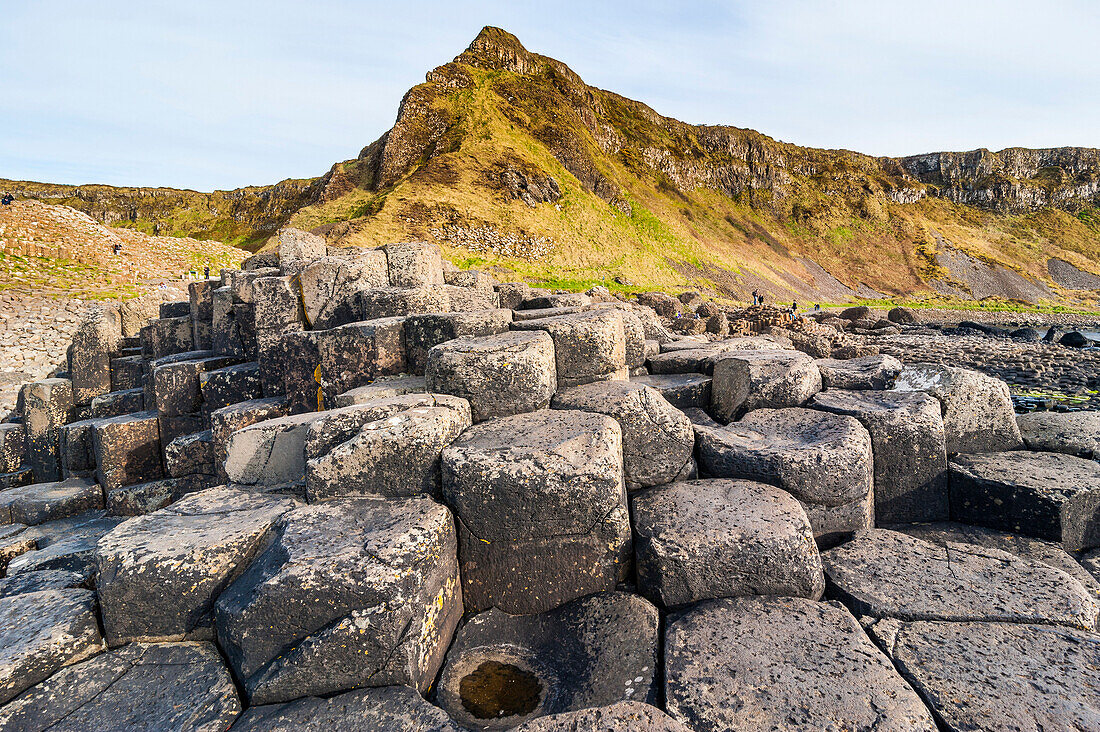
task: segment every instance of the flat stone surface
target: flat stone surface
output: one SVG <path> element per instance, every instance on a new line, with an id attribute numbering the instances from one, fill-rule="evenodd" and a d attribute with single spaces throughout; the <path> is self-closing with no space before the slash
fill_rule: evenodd
<path id="1" fill-rule="evenodd" d="M 62 570 L 45 570 L 41 571 L 25 572 L 0 579 L 0 598 L 46 590 L 60 590 L 83 587 L 86 579 L 79 573 Z"/>
<path id="2" fill-rule="evenodd" d="M 625 701 L 603 707 L 591 708 L 573 712 L 567 712 L 534 719 L 515 728 L 516 732 L 604 732 L 608 730 L 629 730 L 633 732 L 690 732 L 689 728 L 669 716 L 658 708 L 648 704 L 632 701 Z"/>
<path id="3" fill-rule="evenodd" d="M 64 666 L 80 661 L 102 650 L 104 646 L 95 614 L 95 593 L 82 589 L 55 589 L 14 595 L 0 599 L 0 704 L 7 702 L 28 688 L 48 677 Z"/>
<path id="4" fill-rule="evenodd" d="M 1074 551 L 1100 546 L 1100 463 L 1057 453 L 1017 452 L 956 455 L 949 463 L 951 486 L 951 515 L 957 521 L 1025 534 L 1063 543 L 1067 550 Z"/>
<path id="5" fill-rule="evenodd" d="M 464 337 L 434 346 L 428 353 L 425 374 L 426 388 L 432 392 L 449 394 L 468 399 L 475 422 L 543 409 L 548 406 L 557 386 L 554 341 L 547 333 L 519 331 L 480 337 Z"/>
<path id="6" fill-rule="evenodd" d="M 86 577 L 94 575 L 94 552 L 98 539 L 121 522 L 122 518 L 104 516 L 102 512 L 93 512 L 32 527 L 27 531 L 31 532 L 38 548 L 18 556 L 8 564 L 8 576 L 29 571 L 56 569 L 77 572 Z"/>
<path id="7" fill-rule="evenodd" d="M 603 415 L 567 410 L 543 411 L 481 422 L 467 430 L 443 452 L 443 497 L 455 512 L 460 544 L 464 600 L 468 611 L 497 607 L 510 612 L 530 613 L 546 611 L 582 595 L 614 588 L 629 562 L 630 532 L 622 474 L 621 429 L 616 421 Z"/>
<path id="8" fill-rule="evenodd" d="M 104 504 L 103 491 L 94 480 L 76 477 L 57 482 L 33 484 L 0 492 L 0 522 L 6 517 L 9 521 L 26 525 L 34 525 L 103 508 Z"/>
<path id="9" fill-rule="evenodd" d="M 706 408 L 710 406 L 711 392 L 711 377 L 700 373 L 682 373 L 680 374 L 648 374 L 631 377 L 630 382 L 652 387 L 674 406 L 680 409 L 693 408 Z"/>
<path id="10" fill-rule="evenodd" d="M 902 362 L 892 356 L 881 354 L 845 360 L 831 359 L 819 359 L 815 361 L 821 373 L 823 388 L 828 389 L 863 390 L 881 390 L 890 388 L 903 367 Z"/>
<path id="11" fill-rule="evenodd" d="M 283 704 L 251 706 L 231 728 L 235 732 L 460 732 L 444 711 L 424 700 L 416 690 L 401 686 L 353 690 L 327 698 L 307 697 Z"/>
<path id="12" fill-rule="evenodd" d="M 246 567 L 261 547 L 271 525 L 297 502 L 284 497 L 250 494 L 223 486 L 195 493 L 159 511 L 124 522 L 99 540 L 96 551 L 97 585 L 107 643 L 114 646 L 133 641 L 180 640 L 197 637 L 196 633 L 212 637 L 213 603 L 222 590 Z"/>
<path id="13" fill-rule="evenodd" d="M 614 418 L 620 425 L 622 432 L 624 477 L 628 491 L 673 482 L 691 459 L 695 443 L 694 432 L 690 420 L 652 388 L 632 382 L 608 381 L 588 384 L 558 392 L 552 399 L 553 409 L 571 409 L 603 414 Z"/>
<path id="14" fill-rule="evenodd" d="M 653 702 L 656 696 L 659 631 L 659 616 L 656 608 L 639 596 L 620 592 L 589 595 L 542 614 L 518 616 L 492 609 L 472 617 L 457 634 L 439 681 L 437 701 L 460 726 L 477 729 L 508 729 L 517 724 L 541 716 L 632 700 Z M 516 685 L 492 683 L 494 676 Z M 529 694 L 518 695 L 516 687 L 524 688 Z"/>
<path id="15" fill-rule="evenodd" d="M 336 396 L 333 407 L 338 408 L 361 404 L 366 404 L 376 400 L 412 393 L 426 392 L 425 378 L 421 376 L 394 376 L 380 378 L 368 384 L 347 391 Z"/>
<path id="16" fill-rule="evenodd" d="M 1004 732 L 1015 730 L 1100 730 L 1100 693 L 1097 686 L 1096 668 L 1100 667 L 1100 637 L 1093 633 L 1066 628 L 1026 624 L 966 622 L 962 623 L 881 621 L 872 628 L 903 675 L 929 703 L 943 723 L 942 729 L 958 732 L 977 729 Z"/>
<path id="17" fill-rule="evenodd" d="M 1095 627 L 1099 605 L 1090 592 L 1071 576 L 1045 563 L 1027 559 L 992 548 L 948 542 L 936 544 L 888 529 L 872 529 L 858 533 L 852 541 L 823 553 L 822 558 L 830 590 L 857 614 L 906 620 L 993 621 L 1054 624 L 1090 629 Z"/>
<path id="18" fill-rule="evenodd" d="M 854 618 L 841 605 L 798 598 L 744 598 L 704 602 L 669 623 L 665 636 L 665 693 L 668 712 L 697 732 L 725 732 L 729 730 L 936 730 L 936 724 L 926 707 L 864 633 Z"/>
<path id="19" fill-rule="evenodd" d="M 666 607 L 676 607 L 708 599 L 746 595 L 790 595 L 819 599 L 825 589 L 821 561 L 806 514 L 794 497 L 774 486 L 741 480 L 700 480 L 679 482 L 641 492 L 633 497 L 633 520 L 638 583 L 642 593 Z"/>
<path id="20" fill-rule="evenodd" d="M 38 732 L 83 732 L 89 730 L 178 730 L 182 732 L 223 732 L 240 713 L 241 705 L 231 678 L 215 647 L 208 643 L 138 644 L 125 646 L 64 669 L 26 692 L 0 710 L 0 728 Z"/>
<path id="21" fill-rule="evenodd" d="M 876 390 L 857 391 L 830 389 L 816 395 L 809 406 L 827 412 L 855 417 L 868 431 L 872 440 L 875 516 L 877 525 L 905 522 L 946 520 L 950 515 L 947 464 L 944 430 L 939 401 L 922 392 L 899 392 Z"/>
<path id="22" fill-rule="evenodd" d="M 1023 440 L 1028 449 L 1032 450 L 1063 453 L 1083 458 L 1100 459 L 1100 411 L 1087 411 L 1060 413 L 1047 411 L 1018 415 L 1016 419 Z"/>
<path id="23" fill-rule="evenodd" d="M 949 543 L 972 544 L 1013 554 L 1024 559 L 1044 563 L 1062 571 L 1073 577 L 1095 597 L 1100 601 L 1100 584 L 1082 563 L 1086 560 L 1076 561 L 1061 545 L 1018 534 L 1003 532 L 982 527 L 950 522 L 934 522 L 930 523 L 896 525 L 889 528 L 929 542 L 944 545 Z"/>
<path id="24" fill-rule="evenodd" d="M 946 449 L 948 453 L 971 453 L 1015 450 L 1023 445 L 1007 385 L 1002 381 L 968 369 L 924 363 L 908 364 L 898 376 L 893 387 L 896 391 L 925 391 L 941 401 L 945 429 Z"/>
<path id="25" fill-rule="evenodd" d="M 425 692 L 435 677 L 462 611 L 453 523 L 446 508 L 427 499 L 375 499 L 353 498 L 300 507 L 283 515 L 275 525 L 271 542 L 249 567 L 216 601 L 216 621 L 219 643 L 254 704 L 281 702 L 307 695 L 328 694 L 361 686 L 407 685 Z"/>

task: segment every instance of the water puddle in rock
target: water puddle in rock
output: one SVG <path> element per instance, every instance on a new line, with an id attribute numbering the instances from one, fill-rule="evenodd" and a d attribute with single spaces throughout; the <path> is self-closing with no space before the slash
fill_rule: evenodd
<path id="1" fill-rule="evenodd" d="M 459 691 L 462 704 L 470 714 L 479 719 L 492 719 L 513 716 L 524 716 L 536 710 L 541 697 L 542 685 L 535 675 L 514 665 L 492 661 L 485 661 L 473 672 L 461 679 Z"/>

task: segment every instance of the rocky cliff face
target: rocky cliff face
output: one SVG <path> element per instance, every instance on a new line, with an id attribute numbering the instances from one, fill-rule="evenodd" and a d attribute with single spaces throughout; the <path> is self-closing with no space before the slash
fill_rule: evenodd
<path id="1" fill-rule="evenodd" d="M 524 276 L 586 282 L 642 279 L 652 286 L 698 285 L 743 298 L 754 288 L 784 297 L 831 283 L 865 295 L 915 292 L 943 276 L 936 256 L 946 248 L 1049 284 L 1048 260 L 1058 258 L 1089 274 L 1100 270 L 1100 151 L 1080 148 L 935 153 L 904 158 L 877 158 L 850 151 L 808 148 L 777 141 L 760 132 L 728 126 L 691 125 L 661 115 L 644 104 L 588 85 L 562 62 L 528 51 L 512 34 L 486 27 L 462 54 L 431 72 L 403 98 L 394 126 L 352 160 L 340 162 L 319 178 L 207 194 L 188 191 L 0 182 L 18 195 L 65 203 L 114 225 L 258 246 L 283 222 L 319 232 L 338 245 L 371 245 L 404 240 L 432 240 L 452 250 L 456 259 L 503 265 Z"/>

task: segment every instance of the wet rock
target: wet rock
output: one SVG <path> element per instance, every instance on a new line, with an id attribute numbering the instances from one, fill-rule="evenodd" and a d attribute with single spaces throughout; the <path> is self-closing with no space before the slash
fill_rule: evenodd
<path id="1" fill-rule="evenodd" d="M 625 701 L 610 705 L 536 718 L 515 728 L 516 732 L 602 732 L 606 730 L 630 730 L 638 732 L 689 732 L 688 728 L 672 718 L 656 707 L 636 701 Z"/>
<path id="2" fill-rule="evenodd" d="M 106 492 L 124 486 L 160 479 L 164 475 L 161 460 L 160 426 L 155 412 L 147 411 L 101 420 L 92 427 L 91 434 L 98 480 Z"/>
<path id="3" fill-rule="evenodd" d="M 58 520 L 30 528 L 26 532 L 35 543 L 37 550 L 24 552 L 10 561 L 7 570 L 9 577 L 20 573 L 46 570 L 63 570 L 75 572 L 89 578 L 94 575 L 94 552 L 98 539 L 121 522 L 121 518 L 107 517 L 100 511 Z"/>
<path id="4" fill-rule="evenodd" d="M 677 374 L 649 374 L 631 377 L 631 382 L 648 386 L 656 390 L 673 406 L 679 409 L 684 409 L 693 407 L 702 408 L 709 407 L 711 399 L 711 378 L 702 373 L 679 373 Z"/>
<path id="5" fill-rule="evenodd" d="M 1018 415 L 1016 419 L 1023 440 L 1028 450 L 1064 453 L 1083 458 L 1100 459 L 1100 412 L 1088 411 L 1061 413 L 1048 411 Z"/>
<path id="6" fill-rule="evenodd" d="M 468 312 L 459 312 L 415 315 L 409 316 L 405 324 L 405 341 L 409 367 L 412 373 L 424 373 L 429 351 L 433 346 L 464 336 L 475 337 L 486 336 L 507 332 L 512 321 L 511 310 L 498 309 Z"/>
<path id="7" fill-rule="evenodd" d="M 991 621 L 1055 624 L 1094 629 L 1099 605 L 1089 592 L 1071 576 L 1045 563 L 1025 559 L 996 549 L 957 543 L 935 544 L 887 529 L 872 529 L 858 533 L 852 541 L 823 553 L 822 558 L 830 589 L 857 614 L 906 620 Z"/>
<path id="8" fill-rule="evenodd" d="M 474 422 L 547 408 L 557 384 L 553 341 L 548 334 L 537 332 L 513 332 L 481 337 L 464 337 L 434 346 L 429 352 L 425 374 L 426 388 L 431 392 L 454 395 L 469 401 Z"/>
<path id="9" fill-rule="evenodd" d="M 1050 626 L 1003 623 L 890 622 L 883 644 L 897 667 L 934 710 L 944 729 L 956 732 L 967 730 L 1083 730 L 1100 728 L 1100 708 L 1093 669 L 1100 663 L 1100 638 L 1090 632 Z"/>
<path id="10" fill-rule="evenodd" d="M 465 601 L 468 612 L 494 606 L 511 613 L 534 613 L 549 610 L 584 594 L 613 589 L 628 567 L 631 550 L 629 520 L 622 477 L 621 430 L 616 421 L 603 415 L 554 409 L 498 419 L 474 425 L 443 451 L 443 496 L 456 513 Z"/>
<path id="11" fill-rule="evenodd" d="M 704 602 L 669 623 L 665 637 L 665 701 L 670 714 L 697 732 L 720 732 L 747 729 L 801 729 L 920 730 L 932 732 L 938 728 L 930 713 L 847 611 L 836 603 L 823 603 L 801 598 L 743 598 Z"/>
<path id="12" fill-rule="evenodd" d="M 874 469 L 874 499 L 876 524 L 946 520 L 950 514 L 944 431 L 939 402 L 928 394 L 872 390 L 854 391 L 831 389 L 816 395 L 810 406 L 823 411 L 854 417 L 866 428 L 871 437 Z"/>
<path id="13" fill-rule="evenodd" d="M 1067 550 L 1074 551 L 1100 546 L 1100 463 L 1059 453 L 1020 452 L 959 455 L 950 460 L 951 502 L 952 518 L 958 521 L 1021 533 L 1063 543 Z"/>
<path id="14" fill-rule="evenodd" d="M 104 649 L 95 613 L 95 593 L 82 589 L 65 589 L 34 592 L 14 595 L 0 599 L 0 703 L 5 703 L 67 665 L 78 662 Z"/>
<path id="15" fill-rule="evenodd" d="M 633 521 L 638 582 L 643 594 L 666 607 L 677 607 L 707 599 L 745 595 L 790 595 L 819 599 L 825 589 L 821 562 L 808 519 L 802 507 L 791 495 L 771 485 L 737 480 L 699 480 L 675 483 L 645 491 L 633 497 Z"/>
<path id="16" fill-rule="evenodd" d="M 103 508 L 104 496 L 100 486 L 90 479 L 74 477 L 58 482 L 33 484 L 0 492 L 0 523 L 13 523 L 27 525 L 35 525 Z"/>
<path id="17" fill-rule="evenodd" d="M 289 703 L 253 706 L 246 711 L 232 728 L 234 732 L 460 732 L 443 710 L 425 701 L 415 689 L 401 686 L 354 690 L 326 698 L 306 697 Z"/>
<path id="18" fill-rule="evenodd" d="M 1058 339 L 1058 343 L 1064 346 L 1072 348 L 1084 348 L 1094 344 L 1084 335 L 1078 331 L 1072 331 L 1063 335 Z"/>
<path id="19" fill-rule="evenodd" d="M 20 573 L 0 580 L 0 599 L 16 595 L 52 590 L 78 589 L 84 586 L 85 578 L 79 573 L 62 570 L 45 570 Z"/>
<path id="20" fill-rule="evenodd" d="M 340 499 L 292 510 L 276 522 L 271 543 L 215 603 L 218 641 L 254 704 L 287 701 L 301 696 L 327 694 L 361 686 L 409 685 L 424 693 L 435 677 L 462 611 L 453 523 L 447 509 L 427 499 Z"/>
<path id="21" fill-rule="evenodd" d="M 98 573 L 97 584 L 106 639 L 113 646 L 135 641 L 206 639 L 212 638 L 214 600 L 257 554 L 273 522 L 296 505 L 294 501 L 276 496 L 251 495 L 225 486 L 195 493 L 161 510 L 124 522 L 99 540 L 95 556 Z"/>
<path id="22" fill-rule="evenodd" d="M 613 418 L 618 422 L 622 431 L 623 471 L 627 490 L 633 490 L 672 482 L 691 459 L 694 447 L 694 433 L 690 420 L 652 388 L 637 383 L 613 381 L 587 384 L 558 392 L 552 399 L 553 409 L 570 409 L 604 414 Z"/>
<path id="23" fill-rule="evenodd" d="M 631 700 L 652 702 L 656 697 L 656 669 L 658 658 L 658 611 L 641 597 L 615 591 L 587 596 L 538 615 L 514 616 L 495 608 L 472 617 L 457 634 L 439 682 L 436 701 L 462 726 L 474 729 L 500 730 L 542 716 Z"/>
<path id="24" fill-rule="evenodd" d="M 464 400 L 451 396 L 426 394 L 414 396 L 408 408 L 390 409 L 388 404 L 406 397 L 380 401 L 355 410 L 355 421 L 360 425 L 351 437 L 307 461 L 305 474 L 307 497 L 312 502 L 340 496 L 365 495 L 384 497 L 439 496 L 441 451 L 472 424 L 469 404 Z M 307 456 L 311 451 L 311 434 L 307 439 Z M 316 421 L 310 432 L 316 432 L 322 425 Z"/>
<path id="25" fill-rule="evenodd" d="M 45 732 L 77 732 L 81 730 L 125 729 L 130 730 L 183 730 L 199 732 L 215 732 L 226 729 L 239 714 L 241 706 L 231 678 L 213 645 L 206 643 L 179 643 L 149 644 L 137 643 L 103 653 L 90 660 L 66 668 L 29 690 L 0 710 L 0 728 Z"/>
<path id="26" fill-rule="evenodd" d="M 899 391 L 924 391 L 937 398 L 941 403 L 945 431 L 947 453 L 967 453 L 990 452 L 1019 449 L 1022 445 L 1007 385 L 1002 381 L 968 369 L 932 364 L 913 364 L 905 366 L 892 389 Z"/>
<path id="27" fill-rule="evenodd" d="M 816 537 L 822 538 L 871 526 L 873 465 L 870 434 L 855 418 L 799 408 L 776 410 L 757 410 L 746 415 L 742 421 L 719 428 L 696 426 L 700 470 L 707 476 L 755 480 L 776 485 L 793 494 L 805 507 Z"/>
<path id="28" fill-rule="evenodd" d="M 512 328 L 518 330 L 543 330 L 553 338 L 558 388 L 563 388 L 598 381 L 626 379 L 626 338 L 623 314 L 613 309 L 603 308 L 578 313 L 513 323 Z"/>
<path id="29" fill-rule="evenodd" d="M 821 373 L 823 388 L 830 389 L 863 390 L 880 390 L 890 388 L 903 368 L 903 364 L 897 359 L 888 355 L 873 355 L 848 360 L 826 359 L 819 359 L 815 362 Z"/>
<path id="30" fill-rule="evenodd" d="M 753 351 L 728 354 L 715 361 L 713 372 L 711 409 L 714 417 L 721 422 L 731 421 L 743 413 L 758 409 L 770 409 L 801 406 L 822 388 L 821 375 L 812 358 L 797 351 Z"/>

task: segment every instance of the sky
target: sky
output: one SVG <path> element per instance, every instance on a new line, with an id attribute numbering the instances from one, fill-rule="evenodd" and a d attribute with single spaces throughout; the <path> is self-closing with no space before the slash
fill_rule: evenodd
<path id="1" fill-rule="evenodd" d="M 214 190 L 323 174 L 334 162 L 354 157 L 393 124 L 402 95 L 432 69 L 460 54 L 485 24 L 502 27 L 516 35 L 529 50 L 560 59 L 590 84 L 646 102 L 660 113 L 689 122 L 754 128 L 786 142 L 884 155 L 1007 147 L 1100 146 L 1100 3 L 1095 0 L 907 0 L 730 0 L 726 2 L 578 1 L 526 2 L 291 0 L 131 0 L 0 0 L 0 178 L 75 184 L 98 183 Z"/>

